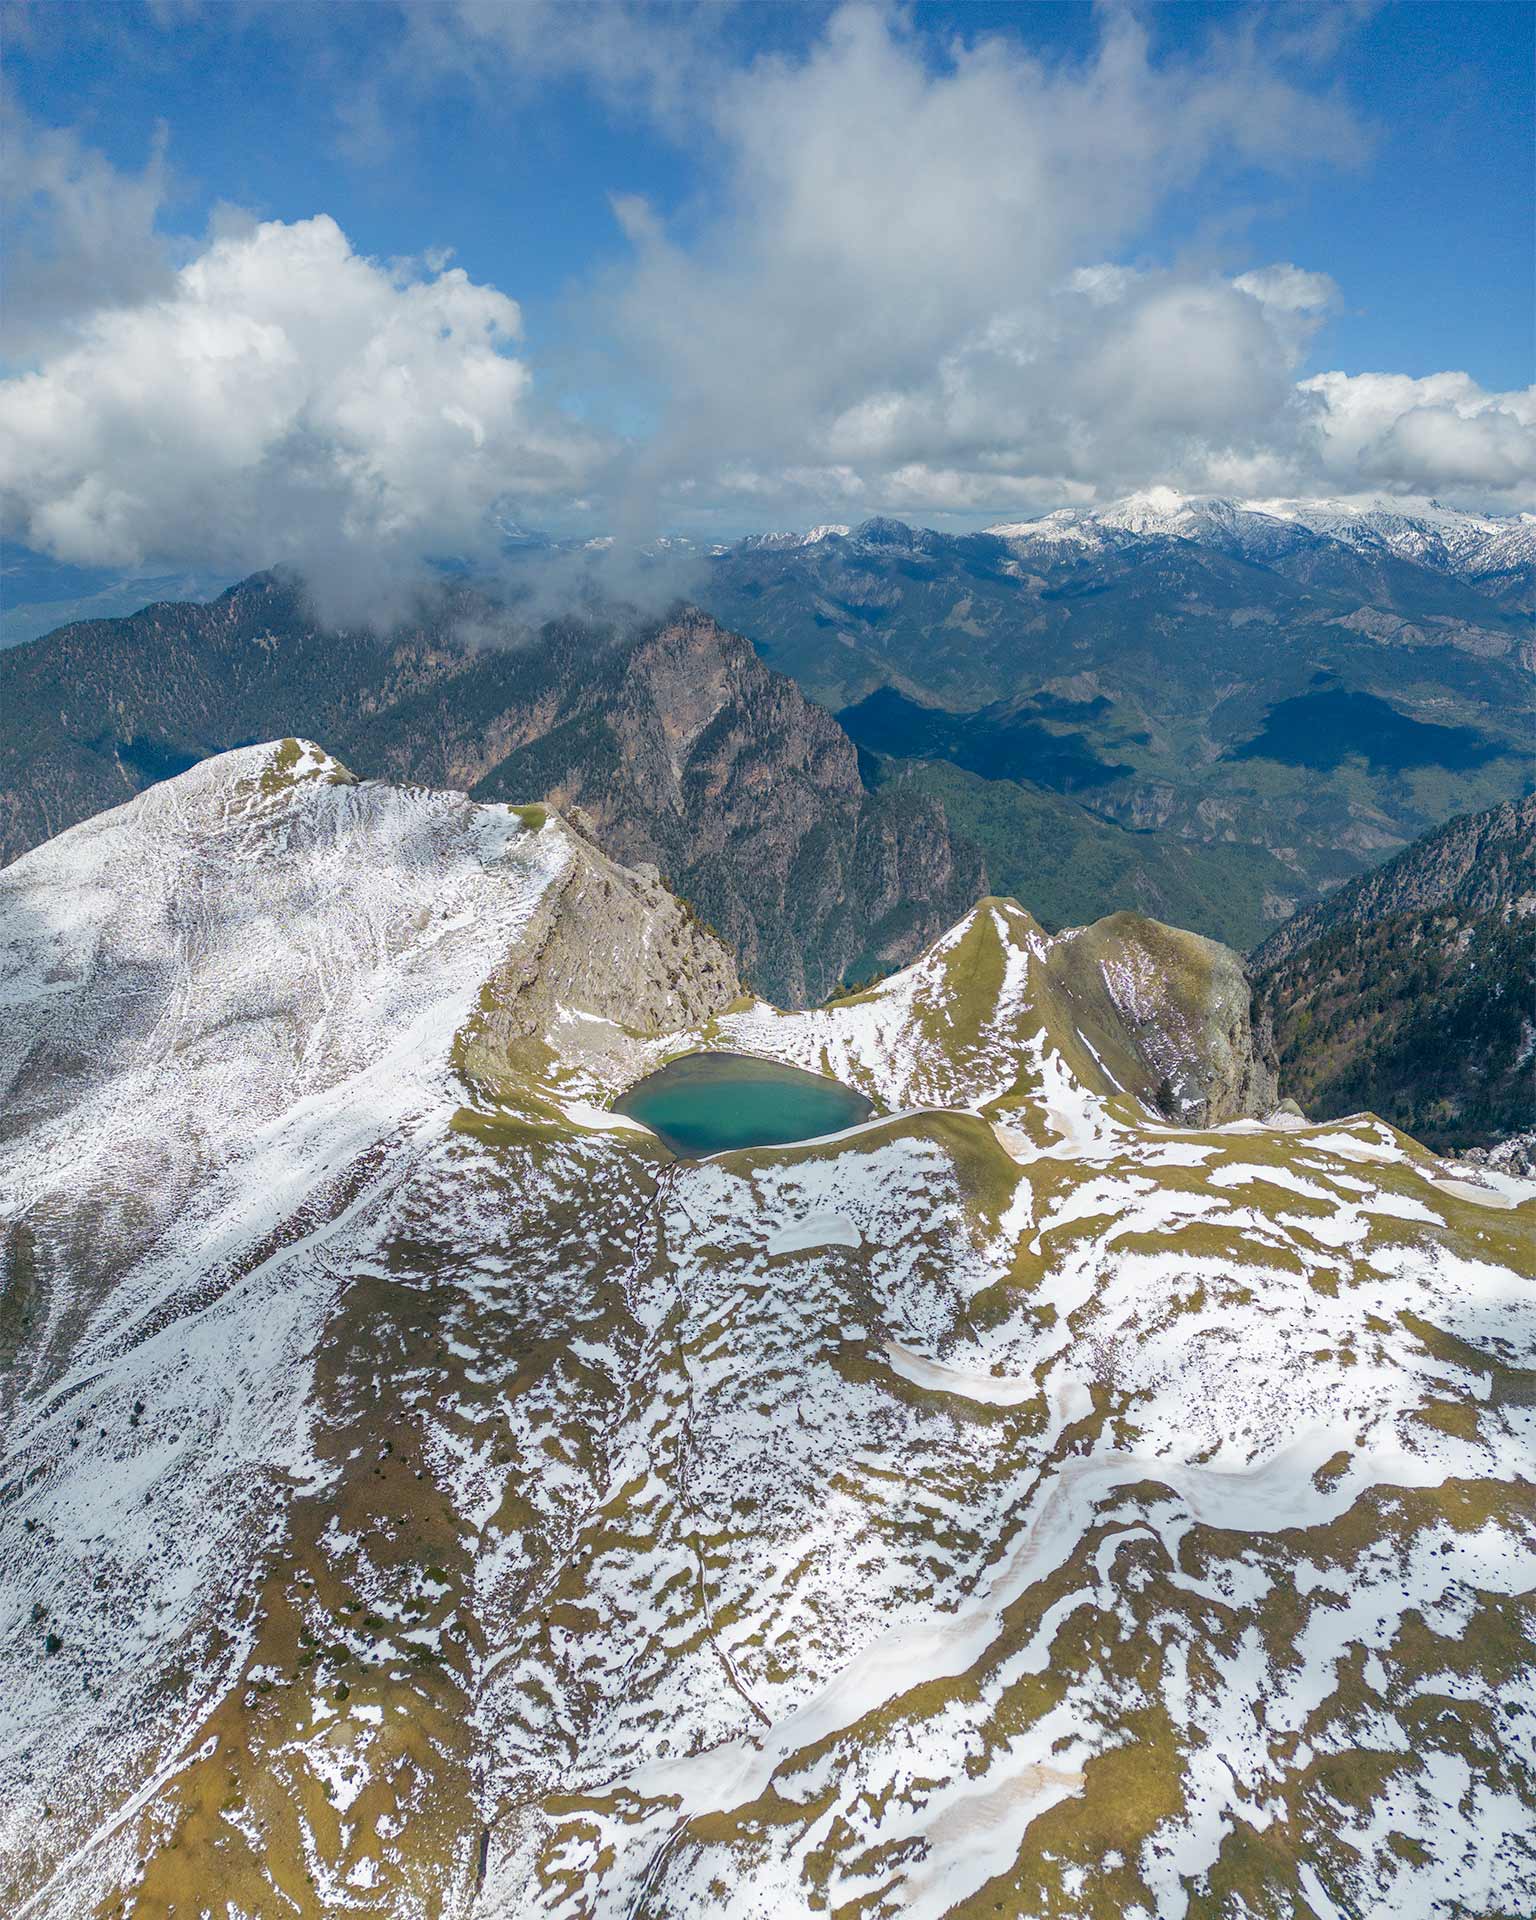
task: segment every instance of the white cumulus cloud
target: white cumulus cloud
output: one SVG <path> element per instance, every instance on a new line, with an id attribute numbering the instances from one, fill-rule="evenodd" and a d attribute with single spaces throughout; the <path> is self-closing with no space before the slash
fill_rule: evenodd
<path id="1" fill-rule="evenodd" d="M 517 302 L 455 269 L 388 269 L 355 253 L 334 221 L 323 215 L 293 224 L 269 222 L 222 235 L 175 275 L 161 296 L 91 314 L 34 369 L 4 382 L 0 454 L 0 502 L 9 534 L 61 560 L 88 565 L 136 565 L 148 558 L 240 570 L 281 563 L 296 565 L 321 587 L 381 586 L 380 573 L 407 578 L 432 556 L 488 549 L 497 504 L 569 496 L 595 457 L 592 437 L 537 413 L 529 367 L 511 351 L 521 329 Z"/>
<path id="2" fill-rule="evenodd" d="M 360 257 L 332 219 L 224 224 L 208 240 L 169 242 L 157 231 L 165 171 L 157 148 L 140 174 L 118 174 L 73 136 L 23 127 L 10 188 L 31 222 L 20 316 L 28 355 L 0 391 L 0 509 L 6 534 L 67 562 L 238 570 L 294 564 L 340 604 L 378 601 L 436 556 L 493 554 L 498 517 L 640 536 L 679 523 L 731 531 L 897 510 L 909 518 L 1002 515 L 1162 486 L 1273 498 L 1389 492 L 1508 507 L 1536 501 L 1536 397 L 1483 391 L 1467 374 L 1309 373 L 1324 326 L 1349 293 L 1304 262 L 1191 258 L 1158 265 L 1147 236 L 1234 168 L 1270 176 L 1360 163 L 1367 137 L 1313 64 L 1323 43 L 1257 14 L 1217 26 L 1199 54 L 1164 57 L 1131 11 L 1105 8 L 1094 47 L 1081 57 L 1040 59 L 1020 32 L 924 36 L 909 13 L 856 3 L 833 11 L 789 52 L 733 56 L 723 13 L 627 4 L 606 11 L 459 1 L 411 12 L 390 73 L 361 76 L 389 120 L 388 85 L 474 77 L 482 103 L 575 75 L 614 113 L 649 116 L 692 155 L 696 187 L 679 219 L 612 183 L 627 259 L 569 304 L 567 350 L 584 357 L 583 418 L 602 420 L 609 365 L 611 418 L 648 424 L 623 440 L 543 407 L 515 300 L 432 257 L 405 265 Z"/>
<path id="3" fill-rule="evenodd" d="M 1329 482 L 1343 491 L 1371 490 L 1526 501 L 1536 492 L 1536 387 L 1502 393 L 1485 391 L 1464 372 L 1445 372 L 1421 378 L 1382 373 L 1349 374 L 1333 371 L 1301 381 L 1301 390 L 1316 402 L 1321 436 L 1321 467 Z"/>
<path id="4" fill-rule="evenodd" d="M 1330 275 L 1305 270 L 1290 263 L 1277 263 L 1240 274 L 1233 281 L 1234 287 L 1266 305 L 1287 313 L 1320 314 L 1338 303 L 1339 289 Z"/>
<path id="5" fill-rule="evenodd" d="M 780 518 L 885 503 L 915 517 L 1109 496 L 1160 483 L 1187 489 L 1305 494 L 1365 485 L 1508 501 L 1523 484 L 1529 429 L 1510 397 L 1466 394 L 1453 405 L 1401 390 L 1401 427 L 1383 417 L 1353 446 L 1361 389 L 1299 379 L 1322 326 L 1343 298 L 1331 276 L 1288 260 L 1229 270 L 1125 264 L 1156 217 L 1235 162 L 1273 174 L 1360 162 L 1367 142 L 1346 106 L 1306 65 L 1307 49 L 1265 35 L 1261 24 L 1216 34 L 1199 59 L 1159 59 L 1133 14 L 1106 9 L 1097 47 L 1083 60 L 1044 62 L 1017 36 L 958 37 L 938 48 L 897 12 L 854 3 L 833 14 L 813 46 L 722 75 L 711 94 L 711 131 L 720 151 L 715 219 L 676 239 L 656 211 L 627 200 L 620 212 L 635 262 L 616 299 L 615 329 L 664 394 L 660 430 L 643 457 L 645 480 L 662 499 L 719 502 L 725 515 L 778 497 Z"/>

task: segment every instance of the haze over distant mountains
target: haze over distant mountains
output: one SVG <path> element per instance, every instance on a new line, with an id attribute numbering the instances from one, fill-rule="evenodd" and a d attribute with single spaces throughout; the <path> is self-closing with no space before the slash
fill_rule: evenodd
<path id="1" fill-rule="evenodd" d="M 1365 553 L 1387 554 L 1450 573 L 1484 579 L 1536 565 L 1536 514 L 1478 515 L 1428 502 L 1298 500 L 1246 501 L 1158 486 L 1101 508 L 1063 507 L 1032 519 L 998 523 L 984 532 L 1028 545 L 1059 540 L 1101 550 L 1147 538 L 1185 538 L 1264 560 L 1306 548 L 1308 535 Z M 133 572 L 60 566 L 36 554 L 12 555 L 5 573 L 8 588 L 0 609 L 0 646 L 19 644 L 72 620 L 113 617 L 136 611 L 152 599 L 211 599 L 232 581 L 215 572 Z M 824 523 L 803 530 L 752 532 L 733 543 L 704 543 L 675 532 L 648 544 L 648 552 L 724 556 L 736 550 L 787 552 L 832 540 L 880 542 L 884 522 L 877 518 L 860 524 Z M 617 545 L 610 534 L 563 540 L 519 527 L 507 532 L 510 546 L 540 550 L 601 551 Z"/>

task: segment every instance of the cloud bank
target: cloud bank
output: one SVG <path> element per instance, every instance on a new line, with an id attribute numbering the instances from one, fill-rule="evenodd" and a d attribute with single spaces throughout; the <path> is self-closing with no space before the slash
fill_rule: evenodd
<path id="1" fill-rule="evenodd" d="M 233 570 L 286 563 L 302 571 L 340 603 L 353 583 L 370 600 L 415 576 L 430 558 L 495 553 L 497 508 L 506 500 L 567 500 L 594 459 L 596 442 L 567 423 L 540 421 L 527 365 L 511 351 L 522 326 L 517 302 L 453 269 L 385 267 L 356 255 L 335 222 L 323 214 L 303 223 L 260 223 L 217 239 L 172 278 L 163 296 L 94 313 L 39 367 L 5 382 L 0 492 L 6 526 L 29 546 L 72 564 L 138 566 L 150 558 Z"/>
<path id="2" fill-rule="evenodd" d="M 1362 164 L 1368 139 L 1309 63 L 1316 45 L 1219 28 L 1198 60 L 1158 61 L 1132 15 L 1108 11 L 1090 58 L 1043 64 L 1014 35 L 932 44 L 896 14 L 857 4 L 836 12 L 808 50 L 732 65 L 712 10 L 614 9 L 607 30 L 465 0 L 410 16 L 405 47 L 420 70 L 582 74 L 598 95 L 695 143 L 709 196 L 682 233 L 641 200 L 614 198 L 630 257 L 585 303 L 593 335 L 617 344 L 627 395 L 642 390 L 657 427 L 640 439 L 570 418 L 545 405 L 514 295 L 439 264 L 384 265 L 358 255 L 332 219 L 241 223 L 171 249 L 155 225 L 164 185 L 158 148 L 139 175 L 117 174 L 69 133 L 26 131 L 8 187 L 28 213 L 32 272 L 5 348 L 0 506 L 8 536 L 80 564 L 252 567 L 287 562 L 321 580 L 336 603 L 406 582 L 434 557 L 494 555 L 500 519 L 631 529 L 681 524 L 725 529 L 896 510 L 911 518 L 986 515 L 1103 499 L 1152 484 L 1262 496 L 1434 494 L 1485 507 L 1536 500 L 1536 398 L 1481 390 L 1465 373 L 1308 372 L 1320 327 L 1347 292 L 1302 262 L 1149 261 L 1142 249 L 1159 216 L 1214 175 Z"/>

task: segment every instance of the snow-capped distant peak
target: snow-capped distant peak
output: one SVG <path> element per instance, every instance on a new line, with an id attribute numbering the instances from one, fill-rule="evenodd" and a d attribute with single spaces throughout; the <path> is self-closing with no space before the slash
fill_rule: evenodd
<path id="1" fill-rule="evenodd" d="M 1463 511 L 1434 500 L 1414 501 L 1387 498 L 1359 500 L 1279 500 L 1247 503 L 1245 511 L 1283 520 L 1362 551 L 1386 551 L 1427 566 L 1476 577 L 1515 566 L 1536 564 L 1536 515 L 1494 516 Z"/>
<path id="2" fill-rule="evenodd" d="M 1467 513 L 1435 501 L 1239 499 L 1209 495 L 1189 495 L 1158 485 L 1100 508 L 1062 508 L 1033 520 L 998 524 L 986 529 L 994 536 L 1022 545 L 1073 545 L 1096 551 L 1143 539 L 1183 539 L 1256 558 L 1282 550 L 1308 535 L 1367 553 L 1387 554 L 1438 570 L 1476 577 L 1536 563 L 1536 515 L 1525 513 L 1503 517 Z"/>
<path id="3" fill-rule="evenodd" d="M 1156 486 L 1127 496 L 1101 512 L 1098 517 L 1103 523 L 1123 526 L 1131 530 L 1139 530 L 1143 527 L 1157 528 L 1172 522 L 1184 521 L 1198 514 L 1203 501 L 1166 486 Z M 1217 506 L 1229 506 L 1230 502 L 1218 501 Z"/>
<path id="4" fill-rule="evenodd" d="M 994 524 L 984 530 L 989 534 L 1009 541 L 1035 541 L 1097 545 L 1093 531 L 1093 515 L 1090 509 L 1060 508 L 1034 520 Z"/>
<path id="5" fill-rule="evenodd" d="M 825 523 L 804 531 L 787 530 L 766 532 L 747 536 L 739 544 L 742 549 L 750 551 L 792 551 L 817 545 L 830 538 L 848 536 L 850 528 L 844 524 Z"/>

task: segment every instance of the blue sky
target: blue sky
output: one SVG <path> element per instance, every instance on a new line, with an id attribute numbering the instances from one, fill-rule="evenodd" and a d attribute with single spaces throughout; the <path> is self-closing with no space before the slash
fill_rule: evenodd
<path id="1" fill-rule="evenodd" d="M 316 446 L 355 492 L 318 518 L 328 537 L 352 539 L 362 471 L 374 520 L 419 552 L 488 513 L 564 527 L 674 525 L 726 530 L 883 510 L 958 525 L 1161 483 L 1253 494 L 1436 493 L 1500 511 L 1532 502 L 1528 388 L 1533 364 L 1533 8 L 1519 3 L 1306 7 L 1001 5 L 907 7 L 435 5 L 72 4 L 7 11 L 13 229 L 24 236 L 6 365 L 28 388 L 8 533 L 69 564 L 241 565 L 265 520 L 283 557 L 303 557 L 290 451 L 303 444 L 303 494 L 321 486 Z M 458 412 L 479 477 L 453 461 L 464 524 L 416 499 L 357 422 L 367 407 L 337 393 L 348 356 L 327 331 L 331 280 L 354 281 L 359 359 L 421 326 L 447 253 L 485 301 L 432 326 L 471 353 L 477 327 L 520 372 L 516 391 L 477 361 L 464 380 L 474 407 L 444 400 L 455 374 L 424 330 L 397 351 L 433 415 L 408 424 L 418 460 L 453 459 L 436 423 Z M 137 419 L 123 398 L 134 356 L 191 355 L 180 391 L 200 394 L 208 340 L 234 321 L 284 331 L 296 359 L 333 369 L 305 392 L 226 381 L 157 500 L 140 498 L 152 394 Z M 96 383 L 93 466 L 62 474 L 64 411 Z M 221 270 L 157 337 L 145 314 L 199 260 Z M 238 466 L 194 464 L 267 410 L 275 423 Z M 194 508 L 200 493 L 253 486 L 222 519 Z M 319 214 L 338 238 L 286 256 Z M 358 263 L 404 261 L 390 281 L 361 286 Z M 253 223 L 268 223 L 261 255 L 233 257 Z"/>
<path id="2" fill-rule="evenodd" d="M 77 126 L 121 168 L 141 167 L 163 121 L 174 185 L 167 221 L 195 232 L 221 199 L 285 221 L 329 211 L 363 251 L 387 256 L 449 246 L 471 274 L 514 293 L 541 334 L 559 326 L 561 293 L 625 251 L 608 202 L 613 191 L 643 193 L 679 215 L 711 188 L 711 152 L 599 98 L 581 78 L 491 95 L 447 76 L 430 89 L 390 80 L 377 139 L 361 138 L 348 120 L 362 94 L 358 76 L 385 67 L 401 36 L 392 7 L 367 5 L 261 11 L 225 4 L 196 12 L 74 5 L 30 8 L 29 30 L 11 39 L 7 73 L 16 97 L 40 120 Z M 1152 252 L 1211 247 L 1246 265 L 1249 256 L 1294 259 L 1333 276 L 1347 299 L 1322 342 L 1347 371 L 1464 369 L 1489 389 L 1526 385 L 1536 362 L 1532 129 L 1536 124 L 1536 9 L 1513 0 L 1421 0 L 1379 7 L 1344 37 L 1328 78 L 1356 104 L 1373 137 L 1368 160 L 1281 185 L 1238 171 L 1174 205 L 1145 242 Z M 932 37 L 1000 31 L 1049 56 L 1081 56 L 1092 42 L 1093 8 L 1043 0 L 1027 5 L 918 6 L 913 16 Z M 753 5 L 729 35 L 738 57 L 805 44 L 827 9 Z M 1189 2 L 1146 10 L 1161 48 L 1190 51 L 1235 9 Z"/>

